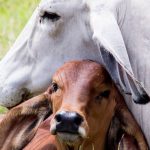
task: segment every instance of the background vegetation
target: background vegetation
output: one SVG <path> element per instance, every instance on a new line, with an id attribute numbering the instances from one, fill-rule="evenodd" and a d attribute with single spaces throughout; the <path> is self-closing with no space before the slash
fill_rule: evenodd
<path id="1" fill-rule="evenodd" d="M 38 4 L 40 0 L 0 0 L 0 61 L 2 58 L 6 53 L 12 45 L 17 37 L 19 33 L 20 33 L 27 21 L 30 17 L 32 13 Z M 6 112 L 6 109 L 2 107 L 0 107 L 0 113 Z"/>

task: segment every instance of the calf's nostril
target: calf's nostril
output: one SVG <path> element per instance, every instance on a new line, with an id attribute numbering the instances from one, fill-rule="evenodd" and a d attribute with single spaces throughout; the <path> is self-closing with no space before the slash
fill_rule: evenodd
<path id="1" fill-rule="evenodd" d="M 77 126 L 81 125 L 81 124 L 83 120 L 81 116 L 79 115 L 77 115 L 74 120 L 74 122 Z"/>
<path id="2" fill-rule="evenodd" d="M 55 117 L 55 119 L 57 122 L 61 122 L 62 120 L 61 114 L 57 114 Z"/>
<path id="3" fill-rule="evenodd" d="M 55 121 L 57 122 L 56 125 L 56 132 L 62 132 L 71 133 L 78 134 L 78 131 L 79 127 L 83 121 L 84 121 L 82 116 L 79 114 L 75 112 L 66 111 L 62 111 L 58 113 L 55 116 Z"/>
<path id="4" fill-rule="evenodd" d="M 56 113 L 55 120 L 59 123 L 69 123 L 79 126 L 82 122 L 83 120 L 82 115 L 81 117 L 78 113 L 72 112 L 61 112 L 57 114 Z"/>

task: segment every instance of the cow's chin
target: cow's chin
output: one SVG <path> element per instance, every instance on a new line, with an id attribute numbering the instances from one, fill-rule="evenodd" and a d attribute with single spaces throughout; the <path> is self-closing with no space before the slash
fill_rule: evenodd
<path id="1" fill-rule="evenodd" d="M 51 134 L 56 135 L 60 141 L 61 140 L 64 144 L 65 143 L 68 145 L 72 145 L 76 143 L 78 143 L 87 138 L 87 133 L 85 128 L 83 127 L 79 127 L 78 131 L 76 133 L 64 132 L 57 131 L 56 126 L 56 124 L 52 124 L 50 130 Z"/>
<path id="2" fill-rule="evenodd" d="M 63 132 L 59 132 L 55 135 L 57 136 L 59 140 L 68 145 L 70 145 L 70 146 L 80 142 L 82 139 L 82 138 L 79 134 L 75 134 Z"/>

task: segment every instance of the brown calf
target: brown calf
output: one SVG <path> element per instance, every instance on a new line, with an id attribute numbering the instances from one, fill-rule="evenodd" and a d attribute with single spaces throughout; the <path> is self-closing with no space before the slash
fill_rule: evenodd
<path id="1" fill-rule="evenodd" d="M 22 149 L 31 139 L 34 136 L 33 140 L 25 147 L 25 150 L 48 150 L 46 149 L 55 150 L 55 149 L 62 150 L 99 150 L 108 149 L 114 150 L 118 149 L 123 150 L 139 150 L 147 150 L 148 148 L 143 135 L 139 127 L 129 111 L 128 110 L 123 98 L 112 81 L 106 70 L 100 65 L 91 61 L 73 61 L 66 64 L 55 73 L 52 84 L 46 93 L 43 94 L 22 104 L 10 111 L 0 125 L 0 149 L 3 150 L 16 149 L 14 150 Z M 52 109 L 53 115 L 41 124 L 37 131 L 37 128 L 50 111 L 50 107 Z M 51 135 L 49 132 L 50 128 Z"/>
<path id="2" fill-rule="evenodd" d="M 50 99 L 52 104 L 52 109 L 54 117 L 51 122 L 51 126 L 50 130 L 52 134 L 56 135 L 57 139 L 60 144 L 61 149 L 73 149 L 77 150 L 80 148 L 87 150 L 91 150 L 92 148 L 96 150 L 111 149 L 118 149 L 118 147 L 125 147 L 125 143 L 129 144 L 132 149 L 136 147 L 141 150 L 147 149 L 147 145 L 139 127 L 128 110 L 123 98 L 118 90 L 112 81 L 109 75 L 103 66 L 91 61 L 73 61 L 66 64 L 57 71 L 54 76 L 52 85 L 49 89 L 48 94 L 48 99 Z M 127 142 L 132 141 L 134 142 Z"/>

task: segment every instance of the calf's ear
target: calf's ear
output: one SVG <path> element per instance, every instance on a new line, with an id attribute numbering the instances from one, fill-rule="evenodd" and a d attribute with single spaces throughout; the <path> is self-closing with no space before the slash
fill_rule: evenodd
<path id="1" fill-rule="evenodd" d="M 120 141 L 118 145 L 118 149 L 121 150 L 140 150 L 140 148 L 138 146 L 137 141 L 134 139 L 135 138 L 127 134 L 123 134 Z"/>
<path id="2" fill-rule="evenodd" d="M 13 149 L 14 150 L 20 150 L 24 148 L 31 140 L 34 136 L 41 122 L 51 114 L 51 109 L 49 101 L 45 96 L 46 95 L 42 94 L 27 101 L 15 107 L 8 112 L 0 124 L 0 150 L 9 150 Z"/>
<path id="3" fill-rule="evenodd" d="M 115 149 L 124 150 L 131 150 L 129 149 L 136 150 L 147 150 L 148 148 L 148 146 L 143 134 L 140 128 L 133 117 L 129 111 L 126 107 L 120 107 L 115 113 L 115 114 L 111 122 L 109 130 L 107 136 L 106 145 L 106 149 L 117 150 Z"/>

